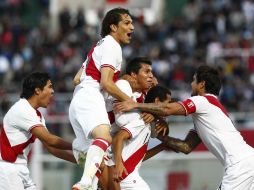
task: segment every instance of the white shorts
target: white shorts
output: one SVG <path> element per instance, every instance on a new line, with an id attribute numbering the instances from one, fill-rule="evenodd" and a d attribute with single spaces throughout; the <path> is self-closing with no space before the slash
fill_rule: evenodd
<path id="1" fill-rule="evenodd" d="M 143 180 L 139 174 L 138 169 L 135 169 L 132 173 L 128 175 L 125 179 L 120 182 L 120 184 L 121 190 L 150 190 L 150 189 L 147 183 Z"/>
<path id="2" fill-rule="evenodd" d="M 15 164 L 3 161 L 0 161 L 0 190 L 36 190 L 36 186 L 35 184 L 30 177 L 29 171 L 26 165 L 22 164 Z"/>
<path id="3" fill-rule="evenodd" d="M 234 165 L 227 168 L 223 177 L 222 183 L 218 189 L 219 190 L 253 190 L 254 188 L 254 156 L 252 156 L 245 159 Z"/>
<path id="4" fill-rule="evenodd" d="M 93 87 L 85 86 L 87 87 L 83 87 L 76 92 L 71 102 L 69 110 L 69 118 L 74 131 L 77 138 L 91 138 L 90 134 L 94 128 L 98 126 L 103 124 L 108 125 L 110 125 L 107 112 L 106 110 L 105 101 L 103 96 L 99 89 Z"/>

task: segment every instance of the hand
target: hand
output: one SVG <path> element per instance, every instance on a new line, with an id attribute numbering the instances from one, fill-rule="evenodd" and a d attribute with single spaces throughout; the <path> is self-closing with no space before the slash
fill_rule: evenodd
<path id="1" fill-rule="evenodd" d="M 155 118 L 152 114 L 144 112 L 142 114 L 141 112 L 141 117 L 144 121 L 146 124 L 153 122 Z"/>
<path id="2" fill-rule="evenodd" d="M 155 127 L 156 125 L 155 130 L 157 134 L 162 133 L 162 136 L 167 136 L 169 133 L 168 123 L 163 119 L 162 120 L 161 118 L 157 120 L 155 125 Z"/>
<path id="3" fill-rule="evenodd" d="M 122 180 L 122 176 L 123 174 L 128 175 L 128 173 L 122 162 L 118 163 L 120 164 L 116 164 L 113 175 L 113 180 L 117 182 L 120 182 Z"/>
<path id="4" fill-rule="evenodd" d="M 113 104 L 113 108 L 114 112 L 118 113 L 121 112 L 126 112 L 131 110 L 135 108 L 136 102 L 132 101 L 122 101 L 124 102 L 120 102 Z"/>

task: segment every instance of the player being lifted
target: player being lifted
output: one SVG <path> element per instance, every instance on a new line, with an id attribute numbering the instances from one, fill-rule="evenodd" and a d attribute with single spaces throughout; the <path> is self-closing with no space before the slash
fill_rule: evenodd
<path id="1" fill-rule="evenodd" d="M 112 139 L 109 132 L 110 128 L 110 124 L 105 105 L 105 101 L 109 95 L 111 95 L 120 101 L 127 100 L 131 101 L 131 99 L 118 88 L 114 83 L 117 79 L 120 72 L 122 60 L 122 50 L 120 45 L 129 43 L 131 39 L 131 35 L 134 29 L 129 11 L 122 8 L 115 8 L 109 11 L 108 11 L 102 22 L 101 35 L 103 38 L 98 42 L 96 46 L 91 49 L 84 64 L 80 71 L 82 74 L 80 80 L 79 78 L 80 84 L 78 86 L 79 90 L 76 91 L 70 105 L 69 112 L 70 121 L 75 133 L 76 137 L 73 144 L 74 148 L 79 151 L 87 152 L 85 166 L 81 180 L 73 186 L 72 190 L 92 189 L 92 181 L 98 168 L 101 163 L 106 149 L 111 143 Z M 90 145 L 90 139 L 95 139 Z"/>

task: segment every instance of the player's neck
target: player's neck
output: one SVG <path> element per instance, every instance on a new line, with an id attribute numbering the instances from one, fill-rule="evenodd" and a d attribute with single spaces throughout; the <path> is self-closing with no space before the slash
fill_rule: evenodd
<path id="1" fill-rule="evenodd" d="M 29 103 L 34 109 L 38 109 L 40 107 L 38 103 L 37 98 L 36 99 L 33 95 L 31 98 L 27 99 L 27 100 Z"/>
<path id="2" fill-rule="evenodd" d="M 111 32 L 110 34 L 116 42 L 120 44 L 121 45 L 120 41 L 116 33 Z"/>

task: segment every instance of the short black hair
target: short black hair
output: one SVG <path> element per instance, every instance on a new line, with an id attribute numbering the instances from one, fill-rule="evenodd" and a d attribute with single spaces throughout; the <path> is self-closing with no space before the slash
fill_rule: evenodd
<path id="1" fill-rule="evenodd" d="M 147 103 L 153 103 L 157 97 L 162 102 L 166 100 L 167 99 L 167 95 L 171 95 L 171 91 L 168 89 L 162 86 L 158 85 L 157 85 L 153 87 L 148 91 L 144 102 Z"/>
<path id="2" fill-rule="evenodd" d="M 122 18 L 121 19 L 121 15 L 126 14 L 130 15 L 131 16 L 129 12 L 129 10 L 123 8 L 117 7 L 119 8 L 115 8 L 107 12 L 107 13 L 103 19 L 101 29 L 101 36 L 104 37 L 109 34 L 110 34 L 111 30 L 110 26 L 113 24 L 116 25 L 120 22 Z"/>
<path id="3" fill-rule="evenodd" d="M 132 73 L 133 73 L 137 74 L 139 71 L 143 63 L 144 64 L 152 65 L 152 62 L 146 57 L 137 57 L 133 59 L 127 63 L 126 67 L 125 71 L 126 69 L 126 74 L 130 74 L 129 75 Z"/>
<path id="4" fill-rule="evenodd" d="M 213 68 L 206 65 L 199 66 L 195 74 L 197 82 L 198 83 L 202 82 L 203 80 L 205 83 L 205 92 L 208 93 L 216 95 L 220 95 L 219 94 L 221 87 L 221 82 L 218 70 Z"/>
<path id="5" fill-rule="evenodd" d="M 36 87 L 42 90 L 46 85 L 49 80 L 51 80 L 49 75 L 48 73 L 34 72 L 26 77 L 23 81 L 22 88 L 22 92 L 20 96 L 21 98 L 25 98 L 27 99 L 34 95 Z"/>

